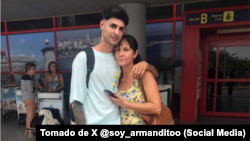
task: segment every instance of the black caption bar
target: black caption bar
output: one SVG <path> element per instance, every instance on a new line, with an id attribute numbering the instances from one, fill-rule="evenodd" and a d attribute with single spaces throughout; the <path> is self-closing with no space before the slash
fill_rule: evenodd
<path id="1" fill-rule="evenodd" d="M 128 125 L 124 126 L 120 125 L 71 125 L 73 126 L 67 125 L 38 125 L 36 128 L 36 141 L 52 140 L 54 138 L 84 138 L 120 138 L 118 139 L 125 138 L 145 138 L 155 137 L 166 138 L 172 137 L 177 138 L 175 137 L 184 138 L 202 138 L 206 137 L 221 138 L 232 137 L 234 138 L 245 139 L 249 138 L 250 130 L 248 125 L 176 125 L 168 126 L 164 125 L 158 126 L 140 126 Z"/>

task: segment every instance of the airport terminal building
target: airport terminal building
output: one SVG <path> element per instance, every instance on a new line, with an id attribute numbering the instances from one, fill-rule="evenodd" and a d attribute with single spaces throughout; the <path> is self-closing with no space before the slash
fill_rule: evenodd
<path id="1" fill-rule="evenodd" d="M 249 0 L 228 1 L 224 0 L 127 0 L 120 1 L 112 0 L 72 0 L 52 1 L 48 3 L 42 0 L 36 1 L 21 0 L 15 1 L 2 0 L 1 9 L 1 85 L 14 84 L 19 83 L 22 75 L 25 74 L 24 66 L 26 62 L 34 62 L 37 66 L 37 72 L 35 76 L 36 81 L 42 81 L 46 75 L 48 62 L 55 60 L 58 64 L 59 72 L 63 74 L 68 96 L 69 94 L 72 62 L 77 53 L 85 48 L 94 46 L 99 43 L 101 36 L 101 31 L 99 25 L 101 18 L 101 12 L 104 7 L 116 4 L 124 8 L 128 13 L 130 20 L 126 28 L 125 33 L 133 35 L 137 40 L 139 44 L 139 52 L 143 59 L 155 66 L 159 73 L 159 77 L 156 79 L 159 87 L 163 92 L 163 99 L 173 112 L 174 118 L 182 122 L 195 122 L 199 116 L 209 116 L 242 117 L 250 118 L 250 27 L 250 5 Z"/>

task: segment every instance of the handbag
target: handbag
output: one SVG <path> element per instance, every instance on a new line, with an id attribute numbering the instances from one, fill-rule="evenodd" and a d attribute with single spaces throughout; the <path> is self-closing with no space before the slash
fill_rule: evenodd
<path id="1" fill-rule="evenodd" d="M 144 125 L 174 125 L 174 121 L 173 118 L 172 113 L 168 106 L 166 106 L 162 101 L 161 104 L 161 113 L 159 114 L 141 114 L 142 116 L 143 122 L 144 120 Z M 147 101 L 146 95 L 141 80 L 138 80 L 138 82 L 141 92 L 143 95 L 146 101 Z"/>

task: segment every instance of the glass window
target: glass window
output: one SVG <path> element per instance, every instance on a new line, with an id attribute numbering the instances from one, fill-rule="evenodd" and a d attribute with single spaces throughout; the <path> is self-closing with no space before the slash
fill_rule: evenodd
<path id="1" fill-rule="evenodd" d="M 34 80 L 35 84 L 39 84 L 38 83 L 42 86 L 43 86 L 44 78 L 45 80 L 45 73 L 36 73 L 34 76 Z M 21 82 L 21 80 L 22 76 L 26 73 L 22 74 L 16 74 L 12 75 L 12 79 L 13 83 L 18 84 L 22 83 Z"/>
<path id="2" fill-rule="evenodd" d="M 7 22 L 7 27 L 8 31 L 16 31 L 29 30 L 46 29 L 53 28 L 53 22 L 52 18 L 47 18 L 45 19 L 28 20 L 18 21 L 13 21 Z"/>
<path id="3" fill-rule="evenodd" d="M 78 52 L 82 51 L 85 48 L 94 46 L 100 42 L 101 31 L 100 28 L 93 28 L 89 29 L 72 30 L 62 31 L 57 31 L 57 44 L 58 64 L 58 69 L 61 70 L 66 70 L 70 71 L 72 68 L 72 63 L 74 59 Z"/>
<path id="4" fill-rule="evenodd" d="M 21 79 L 22 75 L 25 75 L 23 74 L 13 74 L 12 77 L 14 81 L 11 83 L 15 83 L 16 85 L 16 83 L 20 84 L 21 83 Z"/>
<path id="5" fill-rule="evenodd" d="M 175 69 L 174 75 L 175 73 L 174 84 L 174 91 L 173 95 L 174 99 L 173 104 L 174 102 L 173 109 L 174 113 L 178 115 L 180 110 L 180 98 L 181 92 L 180 94 L 181 86 L 181 67 L 182 63 L 183 63 L 181 59 L 182 49 L 182 21 L 177 21 L 176 23 L 175 40 L 175 67 L 174 71 Z"/>
<path id="6" fill-rule="evenodd" d="M 217 8 L 223 7 L 238 6 L 249 5 L 249 0 L 245 0 L 231 1 L 226 1 L 226 2 L 222 0 L 217 0 L 219 1 L 209 1 L 205 2 L 193 3 L 188 3 L 184 5 L 184 7 L 185 11 L 196 10 L 202 9 Z"/>
<path id="7" fill-rule="evenodd" d="M 219 48 L 220 52 L 219 57 L 219 61 L 218 78 L 221 79 L 225 78 L 234 79 L 249 79 L 250 77 L 250 72 L 249 74 L 250 68 L 250 46 L 240 46 L 236 47 L 221 47 Z"/>
<path id="8" fill-rule="evenodd" d="M 217 51 L 216 47 L 209 47 L 208 51 L 209 49 L 209 56 L 208 60 L 209 58 L 208 67 L 208 74 L 207 78 L 210 79 L 214 79 L 215 78 L 215 74 L 216 62 L 216 49 Z"/>
<path id="9" fill-rule="evenodd" d="M 173 18 L 173 5 L 169 6 L 165 6 L 157 7 L 148 7 L 146 10 L 146 20 L 160 19 L 169 18 Z"/>
<path id="10" fill-rule="evenodd" d="M 206 98 L 206 111 L 213 111 L 213 106 L 214 102 L 213 98 L 214 92 L 214 82 L 207 82 Z"/>
<path id="11" fill-rule="evenodd" d="M 182 4 L 178 4 L 180 5 L 176 5 L 176 17 L 182 17 L 183 15 L 183 9 L 184 11 L 183 6 L 185 5 Z"/>
<path id="12" fill-rule="evenodd" d="M 175 40 L 175 60 L 181 60 L 182 48 L 182 28 L 183 22 L 181 21 L 177 21 L 176 24 Z"/>
<path id="13" fill-rule="evenodd" d="M 164 23 L 155 23 L 147 24 L 146 27 L 146 42 L 147 40 L 146 47 L 146 59 L 149 64 L 153 64 L 156 68 L 158 71 L 159 75 L 158 80 L 157 79 L 158 84 L 167 84 L 172 81 L 172 70 L 170 69 L 172 62 L 172 26 L 173 28 L 172 22 L 168 22 Z"/>
<path id="14" fill-rule="evenodd" d="M 5 22 L 1 22 L 1 32 L 5 32 L 4 23 Z"/>
<path id="15" fill-rule="evenodd" d="M 3 36 L 2 34 L 1 39 L 1 72 L 8 72 L 9 71 L 8 56 L 7 49 L 6 40 L 6 36 Z"/>
<path id="16" fill-rule="evenodd" d="M 56 18 L 56 27 L 62 27 L 79 26 L 90 25 L 99 24 L 101 19 L 102 19 L 101 13 L 93 13 L 91 14 L 74 15 L 69 16 L 57 17 Z"/>
<path id="17" fill-rule="evenodd" d="M 230 112 L 245 113 L 249 113 L 250 94 L 249 93 L 250 91 L 249 82 L 219 82 L 217 83 L 217 87 L 216 98 L 217 96 L 216 103 L 216 112 Z M 242 86 L 246 85 L 245 86 L 245 87 Z"/>
<path id="18" fill-rule="evenodd" d="M 45 77 L 47 73 L 36 73 L 34 77 L 34 80 L 36 84 L 40 84 L 42 87 L 45 80 Z"/>
<path id="19" fill-rule="evenodd" d="M 11 63 L 12 71 L 15 72 L 21 71 L 25 71 L 25 64 L 28 62 L 34 62 L 36 65 L 36 71 L 45 71 L 49 70 L 47 68 L 50 61 L 55 61 L 54 44 L 54 39 L 53 32 L 46 32 L 42 33 L 35 33 L 27 34 L 9 35 L 9 43 L 10 49 Z"/>
<path id="20" fill-rule="evenodd" d="M 75 16 L 75 22 L 76 26 L 89 25 L 100 24 L 100 20 L 102 20 L 102 16 L 101 13 L 92 13 L 92 14 L 76 15 Z"/>
<path id="21" fill-rule="evenodd" d="M 175 83 L 174 88 L 175 86 L 174 91 L 174 92 L 180 94 L 180 89 L 181 89 L 180 85 L 181 79 L 181 69 L 182 59 L 181 61 L 182 55 L 181 57 L 182 53 L 182 23 L 184 22 L 180 21 L 177 21 L 176 24 L 175 41 L 175 74 L 174 85 Z"/>
<path id="22" fill-rule="evenodd" d="M 74 16 L 64 16 L 62 17 L 56 17 L 56 27 L 66 27 L 75 26 L 74 21 Z"/>
<path id="23" fill-rule="evenodd" d="M 4 85 L 10 84 L 10 78 L 9 74 L 1 74 L 1 86 Z"/>

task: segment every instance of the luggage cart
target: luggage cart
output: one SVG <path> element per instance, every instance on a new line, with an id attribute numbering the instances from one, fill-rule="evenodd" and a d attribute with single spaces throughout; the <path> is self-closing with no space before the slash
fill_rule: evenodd
<path id="1" fill-rule="evenodd" d="M 22 94 L 21 89 L 20 87 L 16 87 L 15 89 L 15 93 L 17 113 L 19 126 L 23 123 L 27 122 L 26 121 L 26 114 L 27 116 L 26 111 L 25 105 L 22 100 Z M 37 99 L 37 94 L 35 97 L 36 109 L 37 109 L 37 104 L 38 106 Z M 36 110 L 36 115 L 38 111 L 38 110 Z"/>
<path id="2" fill-rule="evenodd" d="M 1 108 L 3 109 L 2 114 L 3 120 L 4 122 L 8 120 L 9 119 L 11 119 L 17 115 L 16 111 L 17 111 L 16 107 L 15 92 L 15 86 L 18 86 L 14 84 L 10 84 L 12 85 L 3 85 L 1 88 L 1 106 L 2 106 Z"/>
<path id="3" fill-rule="evenodd" d="M 60 93 L 52 93 L 42 92 L 38 92 L 38 109 L 39 111 L 43 109 L 44 108 L 57 108 L 59 111 L 61 117 L 65 122 L 65 118 L 64 111 L 65 113 L 64 99 L 63 95 L 64 93 L 62 89 Z"/>
<path id="4" fill-rule="evenodd" d="M 64 115 L 64 102 L 63 95 L 63 91 L 62 89 L 60 93 L 49 93 L 42 91 L 38 91 L 37 96 L 37 104 L 38 108 L 37 109 L 37 115 L 35 116 L 39 116 L 39 111 L 43 109 L 44 108 L 57 108 L 59 111 L 60 115 L 63 120 L 65 120 Z M 31 122 L 30 128 L 27 128 L 27 130 L 30 130 L 34 131 L 34 135 L 36 136 L 36 130 L 35 125 L 32 125 L 32 122 L 35 122 L 34 118 Z"/>

